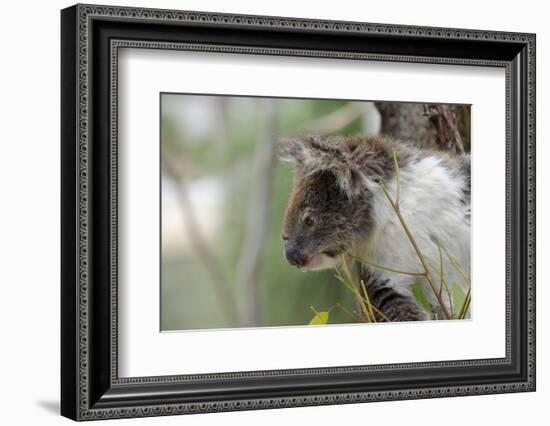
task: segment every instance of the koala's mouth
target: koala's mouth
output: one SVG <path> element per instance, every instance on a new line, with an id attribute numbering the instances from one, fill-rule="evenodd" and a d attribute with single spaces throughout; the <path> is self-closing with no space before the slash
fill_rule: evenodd
<path id="1" fill-rule="evenodd" d="M 325 257 L 324 253 L 315 253 L 311 255 L 310 255 L 307 261 L 304 265 L 303 265 L 298 268 L 305 270 L 313 270 L 320 269 L 325 260 L 324 257 Z"/>
<path id="2" fill-rule="evenodd" d="M 342 253 L 338 250 L 324 250 L 311 254 L 308 258 L 305 264 L 298 267 L 304 271 L 310 271 L 326 269 L 332 268 L 336 265 L 338 256 Z"/>
<path id="3" fill-rule="evenodd" d="M 305 264 L 298 267 L 304 271 L 310 271 L 326 269 L 330 267 L 333 263 L 334 259 L 323 252 L 318 252 L 309 256 Z"/>
<path id="4" fill-rule="evenodd" d="M 334 258 L 335 258 L 342 254 L 342 251 L 340 250 L 325 250 L 321 253 L 329 257 Z"/>

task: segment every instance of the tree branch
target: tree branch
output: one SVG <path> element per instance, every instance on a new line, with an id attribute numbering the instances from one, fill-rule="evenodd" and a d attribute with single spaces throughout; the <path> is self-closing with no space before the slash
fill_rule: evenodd
<path id="1" fill-rule="evenodd" d="M 162 158 L 163 170 L 167 176 L 176 184 L 179 205 L 182 213 L 184 226 L 186 227 L 191 243 L 199 261 L 203 264 L 204 268 L 209 275 L 216 291 L 220 305 L 226 318 L 232 326 L 238 325 L 238 315 L 235 300 L 228 286 L 228 282 L 222 267 L 201 234 L 191 200 L 190 200 L 184 184 L 184 178 L 178 166 L 171 156 L 167 154 L 165 150 L 162 150 Z"/>
<path id="2" fill-rule="evenodd" d="M 368 111 L 369 104 L 364 102 L 349 102 L 338 109 L 323 116 L 307 122 L 301 126 L 301 131 L 310 133 L 321 134 L 329 134 L 334 132 L 349 125 L 359 118 Z"/>
<path id="3" fill-rule="evenodd" d="M 271 205 L 273 178 L 273 173 L 277 158 L 278 147 L 276 138 L 277 120 L 277 114 L 276 107 L 272 101 L 265 101 L 265 119 L 263 140 L 259 142 L 256 147 L 253 169 L 253 174 L 250 178 L 253 184 L 248 204 L 247 219 L 245 234 L 245 239 L 238 265 L 238 278 L 244 289 L 243 295 L 245 299 L 244 324 L 250 326 L 257 326 L 261 324 L 261 298 L 259 282 L 259 276 L 261 269 L 262 258 L 268 233 Z"/>

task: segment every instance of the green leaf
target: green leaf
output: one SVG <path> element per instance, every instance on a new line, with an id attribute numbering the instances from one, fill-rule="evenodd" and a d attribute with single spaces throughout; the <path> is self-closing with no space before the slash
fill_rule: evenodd
<path id="1" fill-rule="evenodd" d="M 328 323 L 329 317 L 329 312 L 325 311 L 320 311 L 322 312 L 317 312 L 313 318 L 309 323 L 309 325 L 325 325 Z"/>
<path id="2" fill-rule="evenodd" d="M 412 287 L 413 294 L 416 299 L 424 308 L 427 312 L 431 312 L 431 305 L 420 283 L 416 282 Z"/>
<path id="3" fill-rule="evenodd" d="M 451 292 L 453 300 L 453 305 L 455 308 L 456 306 L 455 311 L 459 313 L 464 304 L 466 296 L 462 289 L 457 285 L 455 283 L 452 288 Z"/>

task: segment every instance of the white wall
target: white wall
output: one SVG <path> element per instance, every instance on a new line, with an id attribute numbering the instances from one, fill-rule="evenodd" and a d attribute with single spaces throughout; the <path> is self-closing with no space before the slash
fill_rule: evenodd
<path id="1" fill-rule="evenodd" d="M 2 424 L 60 424 L 69 422 L 57 415 L 59 387 L 59 83 L 59 9 L 72 4 L 66 1 L 12 1 L 2 4 L 0 84 L 0 175 L 0 260 L 0 384 Z M 544 185 L 550 185 L 550 170 L 543 162 L 549 155 L 549 127 L 545 119 L 550 113 L 548 81 L 550 74 L 550 33 L 543 1 L 537 0 L 487 2 L 464 0 L 456 2 L 395 0 L 382 2 L 364 2 L 345 0 L 334 2 L 283 0 L 264 2 L 249 0 L 159 0 L 107 1 L 103 4 L 122 4 L 136 6 L 363 21 L 389 23 L 533 32 L 537 32 L 538 162 L 538 375 L 538 391 L 534 393 L 307 408 L 118 421 L 135 424 L 180 424 L 185 421 L 190 425 L 231 424 L 337 424 L 365 422 L 375 425 L 392 425 L 402 421 L 411 426 L 435 423 L 451 426 L 489 421 L 495 425 L 514 425 L 548 415 L 547 405 L 550 400 L 550 370 L 548 366 L 550 322 L 547 306 L 549 291 L 545 285 L 550 276 L 548 225 L 543 219 L 550 216 L 550 203 L 544 193 Z"/>

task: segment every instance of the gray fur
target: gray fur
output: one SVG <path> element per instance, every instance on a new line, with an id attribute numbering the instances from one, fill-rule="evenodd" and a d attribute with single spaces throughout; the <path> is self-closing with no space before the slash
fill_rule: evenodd
<path id="1" fill-rule="evenodd" d="M 417 321 L 430 319 L 430 315 L 411 297 L 408 297 L 397 291 L 389 285 L 389 280 L 381 278 L 376 272 L 364 266 L 358 266 L 358 272 L 359 278 L 364 282 L 369 300 L 376 309 L 375 314 L 377 322 L 385 322 L 389 320 L 393 322 L 402 321 Z"/>

